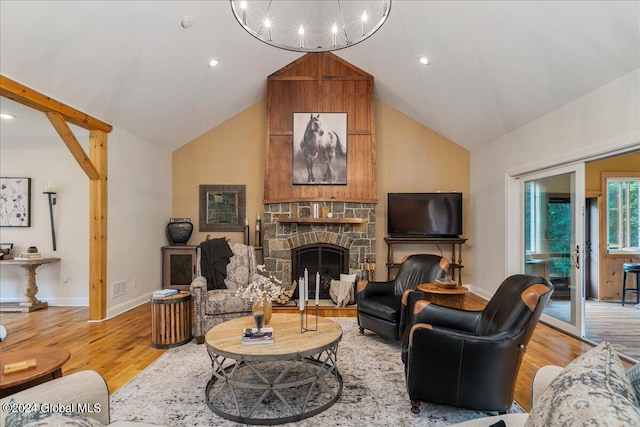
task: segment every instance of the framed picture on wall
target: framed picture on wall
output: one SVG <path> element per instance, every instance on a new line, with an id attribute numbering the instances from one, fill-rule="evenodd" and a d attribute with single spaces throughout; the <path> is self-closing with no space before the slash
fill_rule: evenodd
<path id="1" fill-rule="evenodd" d="M 347 113 L 306 112 L 304 113 L 293 113 L 292 183 L 303 185 L 347 185 Z"/>
<path id="2" fill-rule="evenodd" d="M 0 177 L 0 227 L 30 227 L 31 213 L 31 206 L 30 202 L 31 192 L 31 178 L 24 178 Z"/>
<path id="3" fill-rule="evenodd" d="M 199 231 L 244 231 L 246 206 L 246 185 L 199 185 Z"/>

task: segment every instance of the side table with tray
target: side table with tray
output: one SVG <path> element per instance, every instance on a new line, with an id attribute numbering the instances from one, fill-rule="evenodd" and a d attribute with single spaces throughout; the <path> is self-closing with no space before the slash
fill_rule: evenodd
<path id="1" fill-rule="evenodd" d="M 464 308 L 464 297 L 468 290 L 467 288 L 458 285 L 457 281 L 436 279 L 434 283 L 424 283 L 417 286 L 417 290 L 424 292 L 427 300 L 435 304 L 462 309 Z"/>

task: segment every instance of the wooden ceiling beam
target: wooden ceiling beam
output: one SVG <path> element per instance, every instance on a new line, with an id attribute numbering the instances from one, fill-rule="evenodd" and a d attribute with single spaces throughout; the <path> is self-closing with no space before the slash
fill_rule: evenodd
<path id="1" fill-rule="evenodd" d="M 85 152 L 75 136 L 69 127 L 62 114 L 55 112 L 46 112 L 45 114 L 71 153 L 90 180 L 96 180 L 100 179 L 100 175 L 96 168 Z"/>
<path id="2" fill-rule="evenodd" d="M 87 130 L 98 130 L 109 133 L 112 129 L 112 126 L 71 107 L 4 76 L 0 74 L 0 95 L 19 103 L 45 113 L 54 112 L 61 114 L 66 121 Z"/>

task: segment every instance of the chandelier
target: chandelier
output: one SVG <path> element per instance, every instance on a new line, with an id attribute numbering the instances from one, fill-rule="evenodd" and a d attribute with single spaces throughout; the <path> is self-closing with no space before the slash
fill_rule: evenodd
<path id="1" fill-rule="evenodd" d="M 232 10 L 237 21 L 251 35 L 261 41 L 278 48 L 300 52 L 326 52 L 347 48 L 363 41 L 373 35 L 384 23 L 389 15 L 392 0 L 372 0 L 368 1 L 348 0 L 242 0 L 230 0 Z"/>

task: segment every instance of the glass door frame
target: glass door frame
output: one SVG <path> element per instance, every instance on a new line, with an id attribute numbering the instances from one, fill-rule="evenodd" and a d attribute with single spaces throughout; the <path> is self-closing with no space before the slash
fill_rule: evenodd
<path id="1" fill-rule="evenodd" d="M 579 337 L 585 337 L 584 311 L 585 301 L 584 291 L 585 287 L 584 260 L 585 253 L 584 248 L 585 179 L 584 174 L 584 161 L 512 176 L 507 194 L 507 208 L 510 213 L 507 217 L 507 231 L 506 253 L 508 274 L 523 273 L 525 264 L 524 213 L 525 182 L 574 172 L 574 191 L 575 199 L 572 203 L 573 224 L 575 241 L 579 248 L 578 252 L 572 247 L 572 266 L 576 277 L 575 296 L 571 301 L 571 308 L 575 316 L 575 324 L 561 320 L 543 313 L 541 320 L 552 326 Z M 577 261 L 579 268 L 575 268 Z"/>

